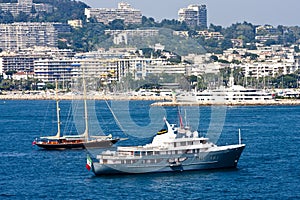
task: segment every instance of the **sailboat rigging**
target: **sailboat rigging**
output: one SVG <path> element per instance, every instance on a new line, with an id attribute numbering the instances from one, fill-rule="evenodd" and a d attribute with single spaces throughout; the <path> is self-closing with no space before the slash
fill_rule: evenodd
<path id="1" fill-rule="evenodd" d="M 105 148 L 110 147 L 114 144 L 118 142 L 121 138 L 113 138 L 111 134 L 107 136 L 96 136 L 90 137 L 89 134 L 88 113 L 87 104 L 87 100 L 86 95 L 87 97 L 86 84 L 84 74 L 84 68 L 83 71 L 83 90 L 84 99 L 83 97 L 84 103 L 84 112 L 85 130 L 83 134 L 79 135 L 67 135 L 61 136 L 61 130 L 60 111 L 58 94 L 57 89 L 58 91 L 58 84 L 56 79 L 56 104 L 57 126 L 57 134 L 54 136 L 48 136 L 36 138 L 33 142 L 33 145 L 37 145 L 39 147 L 46 149 L 51 149 L 55 150 L 62 149 L 74 149 L 97 148 Z"/>

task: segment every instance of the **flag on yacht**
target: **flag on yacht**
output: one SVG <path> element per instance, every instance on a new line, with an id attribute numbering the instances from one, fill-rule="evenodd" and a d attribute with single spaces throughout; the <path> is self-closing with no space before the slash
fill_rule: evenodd
<path id="1" fill-rule="evenodd" d="M 86 167 L 90 172 L 90 170 L 92 166 L 92 161 L 89 155 L 87 155 L 87 160 Z"/>

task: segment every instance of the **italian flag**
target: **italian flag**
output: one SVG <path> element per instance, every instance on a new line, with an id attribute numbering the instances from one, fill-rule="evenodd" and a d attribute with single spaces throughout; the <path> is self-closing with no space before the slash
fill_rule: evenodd
<path id="1" fill-rule="evenodd" d="M 92 161 L 89 155 L 87 155 L 87 160 L 86 167 L 88 171 L 89 169 L 89 172 L 92 166 Z"/>

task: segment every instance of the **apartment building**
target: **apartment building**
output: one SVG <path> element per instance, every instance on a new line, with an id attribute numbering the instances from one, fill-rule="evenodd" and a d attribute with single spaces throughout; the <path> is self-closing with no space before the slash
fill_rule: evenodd
<path id="1" fill-rule="evenodd" d="M 27 55 L 7 55 L 5 56 L 1 56 L 0 59 L 0 74 L 4 74 L 4 73 L 9 71 L 13 71 L 20 72 L 18 71 L 24 72 L 28 72 L 26 73 L 33 72 L 34 70 L 34 60 L 37 59 L 36 57 Z"/>
<path id="2" fill-rule="evenodd" d="M 207 28 L 207 10 L 206 5 L 189 5 L 187 8 L 183 8 L 179 9 L 178 14 L 178 21 L 185 22 L 186 22 L 188 26 L 198 26 L 202 27 Z"/>
<path id="3" fill-rule="evenodd" d="M 10 71 L 14 71 L 18 73 L 28 74 L 32 74 L 34 72 L 35 66 L 34 62 L 37 60 L 44 59 L 42 60 L 51 59 L 68 59 L 73 58 L 75 53 L 72 50 L 66 49 L 49 48 L 43 47 L 36 47 L 34 48 L 30 48 L 15 52 L 2 52 L 0 55 L 0 75 L 4 75 L 6 72 Z"/>
<path id="4" fill-rule="evenodd" d="M 54 83 L 56 79 L 59 82 L 64 82 L 71 81 L 72 77 L 76 75 L 73 70 L 74 67 L 71 65 L 75 62 L 71 59 L 39 59 L 34 61 L 34 78 L 37 79 L 46 83 Z"/>
<path id="5" fill-rule="evenodd" d="M 299 69 L 299 64 L 295 65 L 294 63 L 284 62 L 280 63 L 276 62 L 258 62 L 254 63 L 246 63 L 236 66 L 242 69 L 245 75 L 245 77 L 250 77 L 258 79 L 264 77 L 269 77 L 267 76 L 274 77 L 282 74 L 283 75 L 294 73 L 295 71 Z"/>
<path id="6" fill-rule="evenodd" d="M 114 20 L 119 19 L 123 20 L 125 24 L 140 24 L 142 21 L 142 15 L 141 11 L 136 9 L 132 8 L 130 4 L 126 3 L 119 3 L 117 8 L 85 8 L 85 14 L 88 20 L 92 18 L 94 18 L 99 22 L 103 23 L 104 24 L 108 24 Z"/>
<path id="7" fill-rule="evenodd" d="M 54 9 L 53 6 L 52 6 L 48 4 L 41 4 L 43 3 L 37 4 L 33 3 L 33 0 L 18 0 L 18 3 L 0 3 L 0 8 L 2 11 L 6 11 L 11 13 L 14 16 L 16 16 L 20 14 L 20 12 L 24 13 L 29 14 L 31 13 L 33 8 L 34 8 L 36 12 L 45 12 L 49 13 L 53 12 Z"/>
<path id="8" fill-rule="evenodd" d="M 204 37 L 205 40 L 212 39 L 220 40 L 224 39 L 224 36 L 219 32 L 210 32 L 206 30 L 204 31 L 200 31 L 196 32 L 201 36 Z"/>
<path id="9" fill-rule="evenodd" d="M 24 49 L 29 47 L 38 46 L 57 47 L 58 43 L 57 35 L 57 31 L 54 25 L 56 23 L 13 23 L 11 24 L 0 24 L 0 49 L 4 50 L 15 51 L 20 49 Z"/>
<path id="10" fill-rule="evenodd" d="M 177 65 L 171 65 L 166 59 L 156 58 L 157 59 L 149 58 L 137 58 L 116 58 L 112 59 L 100 58 L 90 58 L 58 59 L 40 59 L 34 61 L 34 77 L 37 79 L 46 83 L 52 83 L 56 80 L 63 82 L 71 81 L 73 77 L 81 76 L 83 67 L 84 68 L 86 77 L 98 79 L 103 82 L 109 83 L 121 81 L 125 77 L 130 73 L 136 80 L 142 79 L 152 74 L 186 74 L 186 66 L 181 64 Z"/>

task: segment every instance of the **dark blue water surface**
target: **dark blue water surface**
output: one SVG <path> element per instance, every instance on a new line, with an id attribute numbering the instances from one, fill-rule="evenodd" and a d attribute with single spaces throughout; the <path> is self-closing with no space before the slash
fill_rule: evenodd
<path id="1" fill-rule="evenodd" d="M 230 170 L 215 170 L 211 171 L 133 175 L 96 177 L 85 169 L 86 157 L 87 150 L 45 151 L 31 145 L 34 138 L 47 134 L 52 135 L 56 134 L 55 115 L 55 104 L 51 101 L 6 101 L 0 100 L 0 134 L 1 138 L 0 153 L 0 199 L 202 199 L 300 199 L 300 125 L 299 121 L 300 115 L 300 106 L 272 106 L 228 107 L 226 111 L 226 120 L 218 144 L 237 143 L 238 139 L 238 128 L 242 130 L 243 142 L 247 145 L 238 164 L 238 168 Z M 108 131 L 122 137 L 122 131 L 117 126 L 104 102 L 96 102 L 96 111 L 98 120 L 104 132 Z M 150 123 L 148 112 L 150 102 L 138 101 L 130 103 L 131 118 L 138 124 Z M 200 107 L 201 122 L 198 129 L 203 135 L 209 126 L 211 107 Z M 136 138 L 129 135 L 129 139 L 117 145 L 133 145 L 144 144 L 152 140 L 149 138 Z M 69 116 L 68 110 L 70 102 L 64 100 L 61 104 L 62 110 L 62 128 L 65 132 L 69 130 L 64 122 Z M 171 121 L 177 118 L 177 108 L 167 108 L 167 116 Z M 153 134 L 162 127 L 158 127 L 157 130 L 153 130 Z M 78 130 L 71 125 L 71 130 Z"/>

